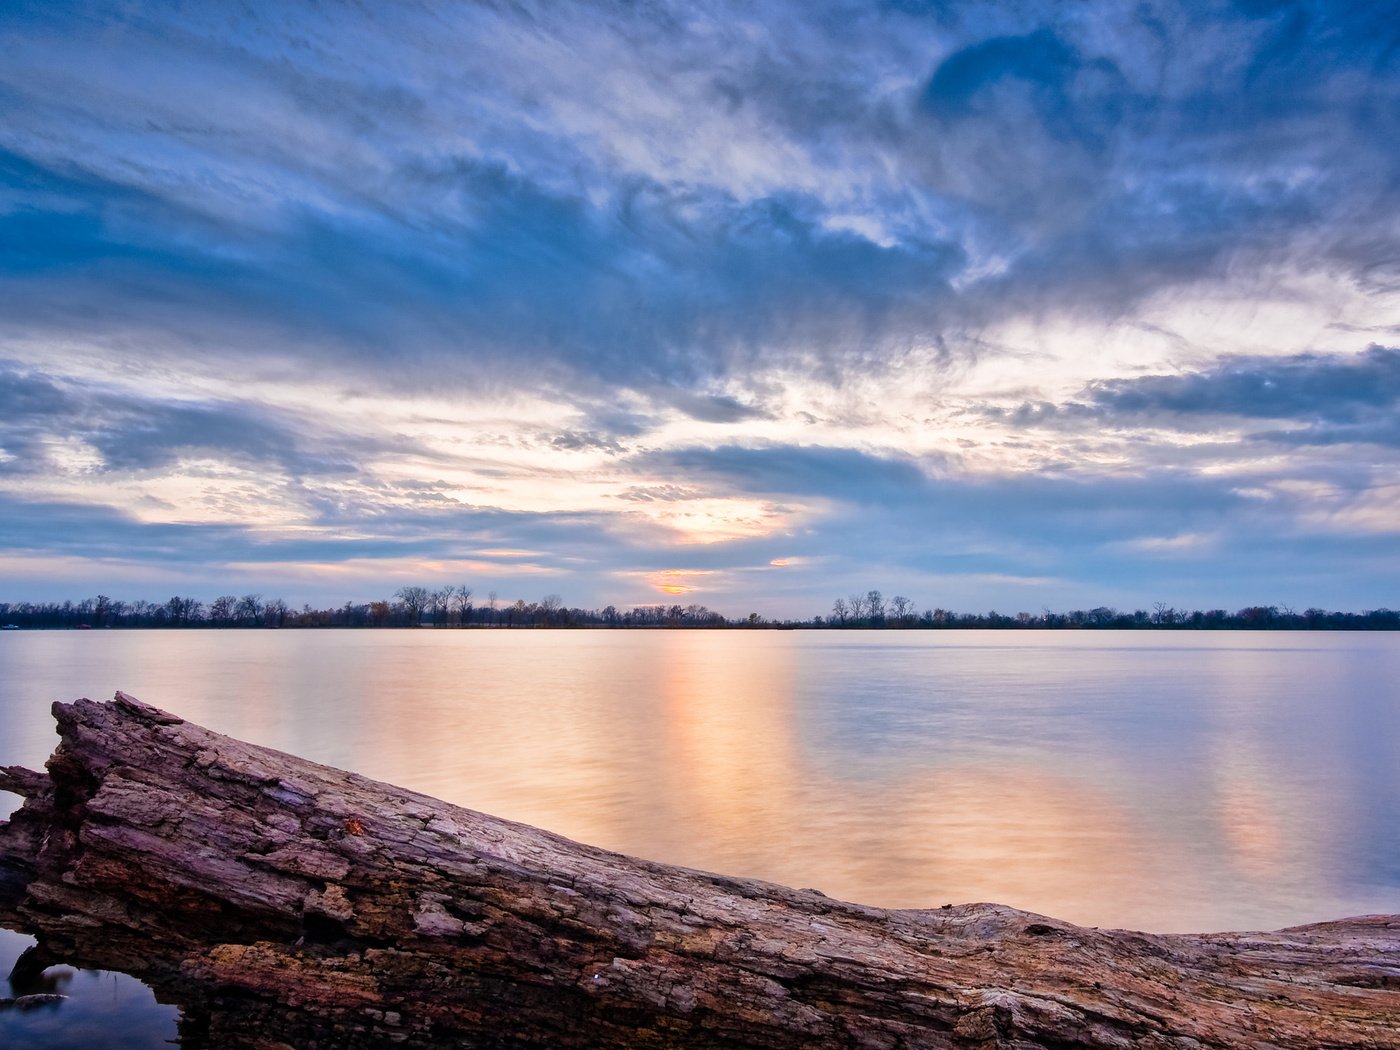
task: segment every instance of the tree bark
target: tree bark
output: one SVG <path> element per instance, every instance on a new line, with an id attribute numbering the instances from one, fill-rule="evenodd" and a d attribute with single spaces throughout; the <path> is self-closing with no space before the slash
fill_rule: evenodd
<path id="1" fill-rule="evenodd" d="M 352 1046 L 889 1048 L 904 1047 L 1400 1047 L 1400 916 L 1370 916 L 1267 933 L 1164 936 L 1089 929 L 987 903 L 927 910 L 886 910 L 833 900 L 818 893 L 632 859 L 211 732 L 119 693 L 113 703 L 54 704 L 61 740 L 43 774 L 0 768 L 0 787 L 26 796 L 24 805 L 0 831 L 0 922 L 36 935 L 44 957 L 128 971 L 185 1004 L 185 1046 Z"/>

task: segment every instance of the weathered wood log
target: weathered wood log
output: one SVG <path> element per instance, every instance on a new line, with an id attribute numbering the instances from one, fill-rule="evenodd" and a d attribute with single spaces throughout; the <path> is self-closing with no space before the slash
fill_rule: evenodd
<path id="1" fill-rule="evenodd" d="M 891 911 L 841 902 L 818 894 L 633 859 L 220 735 L 118 694 L 114 703 L 55 704 L 61 741 L 42 774 L 0 769 L 0 786 L 27 798 L 0 834 L 0 922 L 35 934 L 47 956 L 132 972 L 187 1003 L 185 1035 L 235 1047 L 379 1045 L 518 1047 L 1400 1047 L 1400 916 L 1372 916 L 1266 933 L 1165 936 L 1087 929 L 992 904 Z"/>

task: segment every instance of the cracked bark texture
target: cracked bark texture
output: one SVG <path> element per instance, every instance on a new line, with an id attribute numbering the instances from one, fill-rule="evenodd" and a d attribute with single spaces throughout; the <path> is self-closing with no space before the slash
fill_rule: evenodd
<path id="1" fill-rule="evenodd" d="M 1400 1047 L 1400 916 L 1368 916 L 1268 933 L 1161 935 L 1088 929 L 992 904 L 893 911 L 832 900 L 817 892 L 727 877 L 622 856 L 212 732 L 119 693 L 114 702 L 54 704 L 61 740 L 44 773 L 0 768 L 0 788 L 25 795 L 25 804 L 0 831 L 0 922 L 36 935 L 41 957 L 124 970 L 185 1005 L 184 1044 L 256 1048 L 325 1046 L 898 1048 L 1167 1047 Z"/>

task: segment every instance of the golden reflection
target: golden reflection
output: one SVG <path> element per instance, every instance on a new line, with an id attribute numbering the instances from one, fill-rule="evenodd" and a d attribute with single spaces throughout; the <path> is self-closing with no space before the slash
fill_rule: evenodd
<path id="1" fill-rule="evenodd" d="M 1261 730 L 1274 718 L 1286 715 L 1278 706 L 1291 693 L 1290 683 L 1279 677 L 1277 658 L 1266 652 L 1235 650 L 1211 655 L 1234 686 L 1211 707 L 1213 732 L 1210 743 L 1209 785 L 1213 798 L 1213 817 L 1226 858 L 1235 874 L 1264 888 L 1283 877 L 1287 868 L 1297 863 L 1287 846 L 1298 830 L 1310 826 L 1325 837 L 1319 813 L 1312 811 L 1307 794 L 1294 791 L 1288 782 L 1299 772 L 1282 756 L 1271 755 Z M 1326 747 L 1326 741 L 1314 738 L 1315 747 Z"/>
<path id="2" fill-rule="evenodd" d="M 678 634 L 668 641 L 668 662 L 660 686 L 664 730 L 659 778 L 685 834 L 676 844 L 683 863 L 754 875 L 768 872 L 787 853 L 799 804 L 793 797 L 801 780 L 793 728 L 792 650 L 785 647 L 757 643 L 734 647 L 724 660 L 714 660 L 713 644 L 699 634 Z"/>
<path id="3" fill-rule="evenodd" d="M 416 631 L 318 634 L 314 653 L 255 660 L 268 646 L 296 648 L 313 636 L 298 632 L 207 635 L 211 643 L 248 647 L 248 659 L 237 661 L 238 706 L 173 705 L 224 730 L 469 806 L 635 855 L 732 874 L 818 888 L 832 896 L 885 906 L 922 907 L 977 899 L 1007 903 L 1077 921 L 1163 927 L 1172 924 L 1165 910 L 1152 920 L 1154 890 L 1165 870 L 1191 870 L 1185 846 L 1145 830 L 1123 804 L 1078 771 L 1053 769 L 1033 758 L 996 764 L 913 762 L 874 775 L 830 769 L 832 754 L 802 739 L 795 661 L 801 655 L 774 633 L 583 632 L 539 642 L 535 631 Z M 317 695 L 327 674 L 352 684 L 327 704 L 284 704 L 275 698 Z M 1209 872 L 1173 887 L 1177 900 L 1210 898 Z M 544 654 L 523 679 L 521 659 L 531 652 Z"/>
<path id="4" fill-rule="evenodd" d="M 1376 735 L 1373 710 L 1346 697 L 1372 697 L 1394 678 L 1400 651 L 1392 639 L 1323 638 L 1269 642 L 1159 640 L 1152 650 L 1105 650 L 1105 642 L 1075 636 L 1015 650 L 1003 639 L 875 639 L 793 632 L 424 630 L 418 631 L 39 632 L 6 639 L 9 681 L 23 683 L 35 728 L 11 730 L 12 761 L 42 762 L 53 736 L 46 701 L 125 690 L 211 728 L 626 853 L 801 886 L 876 905 L 919 907 L 974 900 L 1001 902 L 1088 924 L 1159 930 L 1257 929 L 1386 909 L 1391 889 L 1344 876 L 1378 854 L 1359 817 L 1368 783 L 1357 771 L 1357 733 Z M 1342 646 L 1374 646 L 1372 662 L 1359 661 Z M 1093 706 L 1064 700 L 1100 690 Z"/>
<path id="5" fill-rule="evenodd" d="M 1242 775 L 1231 773 L 1218 786 L 1218 814 L 1224 841 L 1241 873 L 1261 881 L 1276 877 L 1284 860 L 1285 838 L 1274 796 L 1261 785 Z"/>
<path id="6" fill-rule="evenodd" d="M 598 684 L 586 650 L 565 663 L 543 664 L 522 683 L 518 668 L 520 631 L 422 631 L 400 637 L 394 646 L 376 644 L 374 658 L 364 666 L 361 691 L 374 701 L 362 720 L 371 727 L 360 768 L 374 776 L 464 805 L 583 838 L 607 838 L 611 828 L 605 817 L 616 804 L 610 795 L 621 774 L 615 765 L 617 751 L 627 749 L 628 731 L 615 705 L 590 703 Z"/>
<path id="7" fill-rule="evenodd" d="M 877 893 L 884 904 L 925 908 L 948 902 L 991 901 L 1031 908 L 1048 899 L 1057 901 L 1057 914 L 1069 918 L 1101 914 L 1104 905 L 1146 877 L 1132 844 L 1133 823 L 1111 799 L 1076 777 L 1032 768 L 991 770 L 965 764 L 934 773 L 915 773 L 861 799 L 871 825 L 841 849 L 851 862 L 828 874 L 833 893 L 842 896 Z"/>

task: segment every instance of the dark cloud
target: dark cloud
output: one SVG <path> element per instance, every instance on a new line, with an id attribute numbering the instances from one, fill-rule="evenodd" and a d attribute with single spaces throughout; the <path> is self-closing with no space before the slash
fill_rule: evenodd
<path id="1" fill-rule="evenodd" d="M 111 507 L 49 501 L 26 500 L 0 493 L 0 544 L 5 550 L 34 554 L 125 560 L 146 564 L 153 570 L 236 558 L 240 550 L 250 547 L 245 530 L 235 525 L 144 524 Z"/>
<path id="2" fill-rule="evenodd" d="M 1132 19 L 1102 11 L 1114 32 L 1085 32 L 1098 18 L 1077 22 L 1035 7 L 1025 9 L 1022 32 L 989 34 L 951 52 L 935 65 L 919 101 L 931 124 L 906 154 L 930 184 L 971 203 L 965 236 L 992 247 L 1006 259 L 1006 267 L 963 297 L 967 309 L 1125 316 L 1145 299 L 1205 279 L 1224 279 L 1232 266 L 1292 267 L 1300 250 L 1380 287 L 1389 281 L 1387 234 L 1370 227 L 1371 218 L 1390 231 L 1400 159 L 1387 145 L 1400 129 L 1400 81 L 1390 66 L 1396 31 L 1378 12 L 1303 4 L 1243 17 L 1228 7 L 1139 4 Z"/>
<path id="3" fill-rule="evenodd" d="M 734 445 L 711 448 L 694 448 L 655 453 L 635 459 L 638 469 L 721 483 L 737 492 L 797 496 L 821 496 L 862 501 L 889 499 L 927 486 L 927 477 L 912 460 L 884 457 L 846 448 L 811 446 L 782 446 L 748 447 Z"/>
<path id="4" fill-rule="evenodd" d="M 272 464 L 294 477 L 357 473 L 357 463 L 346 455 L 346 446 L 368 448 L 354 436 L 321 434 L 305 422 L 256 404 L 227 401 L 169 401 L 145 397 L 94 384 L 61 379 L 0 362 L 0 446 L 13 458 L 0 465 L 0 473 L 45 473 L 52 469 L 47 450 L 52 442 L 79 439 L 101 456 L 95 471 L 153 470 L 165 467 L 192 453 L 212 453 L 221 459 L 250 464 Z"/>
<path id="5" fill-rule="evenodd" d="M 112 317 L 140 330 L 181 323 L 190 312 L 217 319 L 219 333 L 238 342 L 240 356 L 333 357 L 336 369 L 377 370 L 390 359 L 403 362 L 389 379 L 407 385 L 480 378 L 482 366 L 516 381 L 666 383 L 701 381 L 792 346 L 841 357 L 865 329 L 944 295 L 960 253 L 950 244 L 927 243 L 882 247 L 846 232 L 825 230 L 810 201 L 769 201 L 738 207 L 720 197 L 701 202 L 701 218 L 682 218 L 684 199 L 656 185 L 628 188 L 615 207 L 602 213 L 505 171 L 467 163 L 452 176 L 460 206 L 474 212 L 469 225 L 442 219 L 433 229 L 387 224 L 376 214 L 353 218 L 304 213 L 286 218 L 275 241 L 249 240 L 232 252 L 229 239 L 195 236 L 178 211 L 94 179 L 48 207 L 9 217 L 8 243 L 21 246 L 0 257 L 0 266 L 29 279 L 3 295 L 14 330 L 30 317 L 46 328 L 66 301 L 97 300 Z M 732 400 L 676 391 L 675 404 L 700 419 L 740 418 L 759 411 Z M 252 346 L 235 334 L 247 312 L 278 333 L 275 341 Z M 42 285 L 32 283 L 39 269 L 51 272 Z M 114 279 L 107 276 L 118 259 L 124 266 Z M 312 337 L 293 348 L 297 332 Z"/>
<path id="6" fill-rule="evenodd" d="M 1087 393 L 1090 401 L 1109 414 L 1168 413 L 1182 415 L 1205 414 L 1334 423 L 1356 423 L 1364 414 L 1400 409 L 1400 349 L 1373 346 L 1357 356 L 1310 354 L 1257 358 L 1231 358 L 1210 370 L 1169 376 L 1150 376 L 1097 383 Z"/>
<path id="7" fill-rule="evenodd" d="M 624 453 L 628 450 L 611 436 L 584 431 L 567 430 L 553 435 L 546 435 L 549 445 L 554 448 L 567 451 L 599 450 L 614 456 Z"/>
<path id="8" fill-rule="evenodd" d="M 1003 36 L 980 41 L 951 54 L 939 64 L 923 93 L 921 102 L 932 115 L 949 124 L 969 120 L 982 122 L 1019 108 L 1017 102 L 1024 101 L 1024 109 L 1016 115 L 1022 119 L 1029 115 L 1058 138 L 1101 149 L 1121 119 L 1124 101 L 1129 97 L 1128 86 L 1114 62 L 1106 58 L 1087 60 L 1051 29 L 1043 28 L 1022 36 Z M 1007 90 L 1022 95 L 1021 99 L 998 97 Z M 1097 81 L 1077 88 L 1076 80 Z"/>
<path id="9" fill-rule="evenodd" d="M 1387 417 L 1372 418 L 1364 422 L 1320 424 L 1285 430 L 1262 430 L 1252 435 L 1253 439 L 1260 442 L 1272 442 L 1287 446 L 1371 445 L 1392 449 L 1400 448 L 1400 420 L 1392 414 Z"/>
<path id="10" fill-rule="evenodd" d="M 1025 402 L 1015 407 L 983 406 L 979 414 L 1014 426 L 1077 429 L 1110 425 L 1127 433 L 1148 425 L 1197 432 L 1220 426 L 1246 424 L 1246 439 L 1298 446 L 1363 443 L 1400 448 L 1400 349 L 1375 345 L 1355 355 L 1313 353 L 1225 358 L 1211 368 L 1168 375 L 1151 375 L 1094 382 L 1075 400 L 1059 403 L 1045 401 Z M 1261 427 L 1261 420 L 1286 426 Z"/>
<path id="11" fill-rule="evenodd" d="M 354 559 L 471 558 L 473 548 L 509 546 L 541 551 L 540 559 L 551 564 L 563 560 L 585 561 L 608 554 L 613 549 L 606 516 L 587 513 L 528 513 L 453 503 L 439 506 L 432 499 L 391 507 L 374 500 L 312 503 L 319 529 L 300 533 L 272 533 L 240 523 L 145 522 L 127 512 L 110 506 L 52 500 L 28 500 L 0 492 L 0 549 L 36 554 L 79 555 L 101 561 L 148 563 L 154 569 L 202 564 L 215 568 L 232 564 L 340 564 Z"/>
<path id="12" fill-rule="evenodd" d="M 668 400 L 692 419 L 714 423 L 731 423 L 754 419 L 771 418 L 771 413 L 758 406 L 745 404 L 731 396 L 697 395 L 681 391 L 668 396 Z"/>

